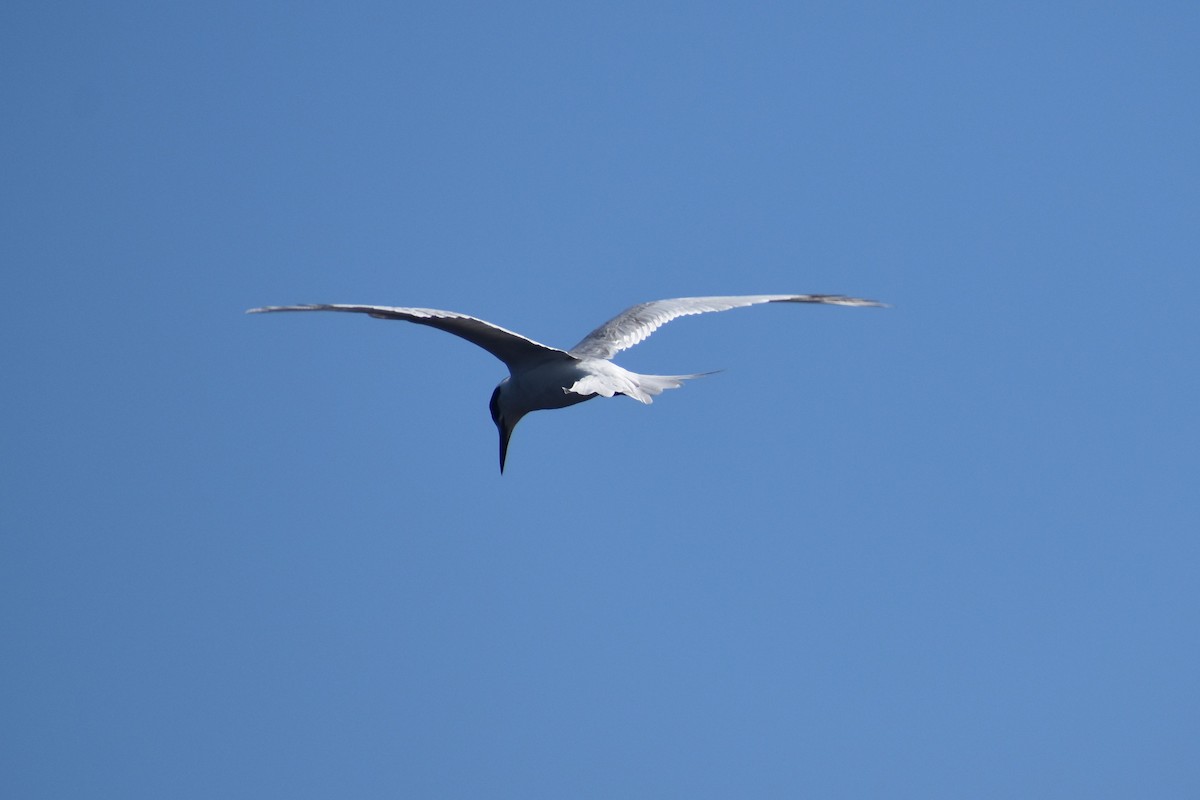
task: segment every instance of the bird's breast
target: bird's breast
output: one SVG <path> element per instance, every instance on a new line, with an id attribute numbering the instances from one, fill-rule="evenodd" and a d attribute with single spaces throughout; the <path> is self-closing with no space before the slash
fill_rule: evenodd
<path id="1" fill-rule="evenodd" d="M 579 395 L 567 391 L 582 378 L 590 374 L 584 362 L 573 360 L 547 363 L 513 375 L 510 380 L 513 399 L 527 411 L 561 408 L 590 399 L 591 395 Z"/>

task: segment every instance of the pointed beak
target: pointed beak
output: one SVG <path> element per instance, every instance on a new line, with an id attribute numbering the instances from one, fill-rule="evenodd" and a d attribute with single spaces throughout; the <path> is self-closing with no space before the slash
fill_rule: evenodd
<path id="1" fill-rule="evenodd" d="M 508 425 L 502 420 L 497 426 L 499 431 L 500 441 L 499 449 L 500 469 L 501 474 L 503 474 L 505 465 L 507 452 L 509 441 L 512 431 L 512 427 Z"/>

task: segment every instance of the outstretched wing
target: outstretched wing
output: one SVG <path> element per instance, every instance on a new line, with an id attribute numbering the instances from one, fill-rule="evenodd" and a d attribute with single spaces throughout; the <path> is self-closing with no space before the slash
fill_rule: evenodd
<path id="1" fill-rule="evenodd" d="M 401 320 L 432 327 L 458 336 L 486 350 L 506 364 L 511 371 L 516 368 L 525 368 L 544 361 L 563 359 L 573 360 L 573 356 L 560 349 L 547 346 L 485 321 L 464 314 L 436 309 L 336 304 L 317 304 L 312 305 L 274 306 L 250 309 L 246 313 L 264 313 L 302 311 L 330 311 L 366 314 L 374 318 Z"/>
<path id="2" fill-rule="evenodd" d="M 725 310 L 758 304 L 779 302 L 828 304 L 850 306 L 885 306 L 880 302 L 838 295 L 750 295 L 744 296 L 689 297 L 654 301 L 633 306 L 591 332 L 569 352 L 572 356 L 610 359 L 617 353 L 644 340 L 659 327 L 678 317 Z"/>

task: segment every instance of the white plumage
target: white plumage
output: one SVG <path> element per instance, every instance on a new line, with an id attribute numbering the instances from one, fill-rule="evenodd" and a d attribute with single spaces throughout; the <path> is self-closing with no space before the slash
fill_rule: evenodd
<path id="1" fill-rule="evenodd" d="M 455 312 L 423 308 L 333 304 L 277 306 L 250 309 L 247 313 L 306 311 L 330 311 L 366 314 L 375 318 L 401 320 L 437 328 L 472 342 L 503 361 L 511 374 L 494 389 L 489 408 L 500 435 L 500 470 L 504 469 L 509 438 L 518 421 L 531 411 L 566 407 L 598 396 L 626 395 L 647 404 L 665 389 L 677 388 L 697 375 L 646 375 L 626 370 L 611 362 L 612 356 L 644 340 L 662 325 L 679 317 L 766 303 L 809 303 L 850 306 L 884 306 L 880 302 L 838 295 L 753 295 L 679 298 L 655 301 L 633 306 L 594 330 L 569 351 L 551 347 L 480 319 Z"/>

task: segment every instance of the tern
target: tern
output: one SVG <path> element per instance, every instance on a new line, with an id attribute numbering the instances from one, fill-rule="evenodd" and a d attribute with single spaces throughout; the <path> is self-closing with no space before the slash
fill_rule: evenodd
<path id="1" fill-rule="evenodd" d="M 401 320 L 431 327 L 459 336 L 491 353 L 508 367 L 509 374 L 493 390 L 489 410 L 499 433 L 500 470 L 503 474 L 510 437 L 517 423 L 529 412 L 567 407 L 597 397 L 627 396 L 649 405 L 662 391 L 681 387 L 685 381 L 709 374 L 657 375 L 636 373 L 618 366 L 611 360 L 616 354 L 648 338 L 657 328 L 679 317 L 769 303 L 804 303 L 864 307 L 885 307 L 881 302 L 839 295 L 810 294 L 806 295 L 753 295 L 674 298 L 643 303 L 631 307 L 592 331 L 569 351 L 552 347 L 480 319 L 456 312 L 426 308 L 339 304 L 272 306 L 249 309 L 247 313 L 322 311 L 357 313 L 380 319 Z"/>

